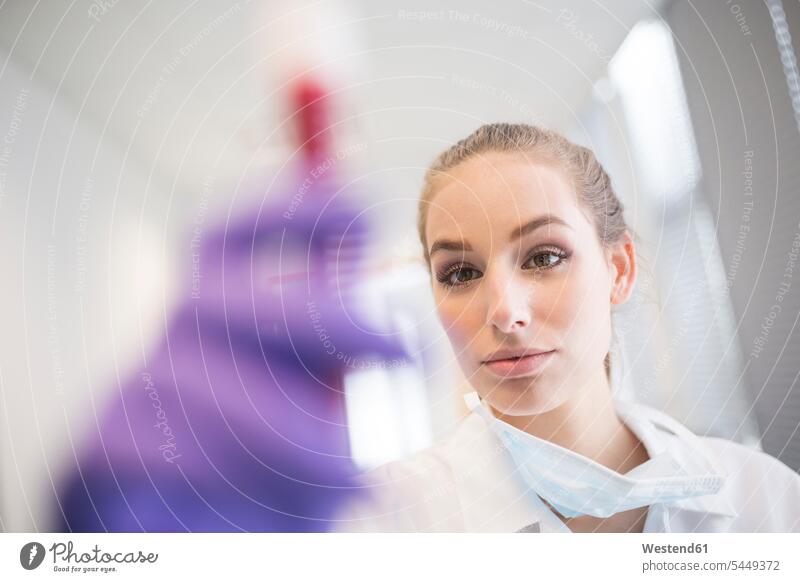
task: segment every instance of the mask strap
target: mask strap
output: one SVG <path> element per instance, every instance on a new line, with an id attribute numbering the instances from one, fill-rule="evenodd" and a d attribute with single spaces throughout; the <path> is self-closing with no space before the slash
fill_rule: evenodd
<path id="1" fill-rule="evenodd" d="M 473 391 L 463 396 L 464 400 L 468 408 L 471 412 L 475 412 L 477 407 L 478 409 L 481 405 L 481 401 L 477 393 Z"/>
<path id="2" fill-rule="evenodd" d="M 464 395 L 464 400 L 471 413 L 476 413 L 484 419 L 487 423 L 491 425 L 493 420 L 497 420 L 483 403 L 477 393 L 474 391 Z"/>

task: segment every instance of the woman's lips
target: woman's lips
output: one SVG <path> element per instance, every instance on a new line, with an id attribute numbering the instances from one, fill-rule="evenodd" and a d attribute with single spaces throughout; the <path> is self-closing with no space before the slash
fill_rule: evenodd
<path id="1" fill-rule="evenodd" d="M 484 365 L 488 371 L 498 376 L 505 377 L 519 377 L 538 372 L 550 361 L 555 353 L 555 349 L 550 351 L 534 355 L 525 356 L 517 359 L 502 359 L 485 362 Z"/>

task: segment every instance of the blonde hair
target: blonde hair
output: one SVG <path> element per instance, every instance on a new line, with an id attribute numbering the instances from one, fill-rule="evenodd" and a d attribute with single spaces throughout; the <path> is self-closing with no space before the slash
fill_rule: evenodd
<path id="1" fill-rule="evenodd" d="M 579 201 L 588 212 L 594 224 L 601 247 L 607 248 L 622 240 L 626 232 L 630 232 L 623 215 L 623 207 L 612 187 L 610 178 L 591 150 L 570 141 L 557 132 L 536 126 L 524 124 L 495 123 L 484 125 L 440 154 L 434 161 L 425 174 L 424 184 L 418 208 L 417 224 L 426 262 L 430 271 L 430 259 L 426 237 L 427 210 L 442 180 L 458 165 L 476 156 L 491 153 L 530 154 L 564 170 L 573 183 Z M 605 359 L 606 375 L 610 378 L 610 352 Z"/>

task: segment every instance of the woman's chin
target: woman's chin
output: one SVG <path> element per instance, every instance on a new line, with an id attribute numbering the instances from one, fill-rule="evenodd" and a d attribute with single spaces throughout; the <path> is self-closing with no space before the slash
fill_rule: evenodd
<path id="1" fill-rule="evenodd" d="M 552 392 L 546 386 L 532 378 L 514 380 L 507 380 L 497 383 L 496 382 L 476 390 L 480 395 L 494 410 L 505 415 L 516 416 L 523 416 L 541 414 L 557 407 L 559 403 Z"/>

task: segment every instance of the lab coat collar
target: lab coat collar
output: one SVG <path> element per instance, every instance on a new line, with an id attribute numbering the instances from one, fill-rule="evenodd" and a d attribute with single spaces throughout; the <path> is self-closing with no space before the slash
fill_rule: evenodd
<path id="1" fill-rule="evenodd" d="M 461 505 L 467 531 L 536 531 L 537 525 L 540 532 L 570 532 L 567 526 L 529 489 L 520 475 L 510 453 L 480 415 L 473 411 L 461 424 L 444 449 L 452 467 L 456 494 Z M 702 441 L 673 419 L 645 405 L 614 399 L 616 410 L 623 420 L 642 442 L 651 458 L 667 450 L 687 470 L 713 467 L 715 472 L 725 475 L 716 464 Z M 719 493 L 662 504 L 652 515 L 660 515 L 666 525 L 671 510 L 677 509 L 712 514 L 720 518 L 732 518 L 739 515 L 725 495 Z M 657 475 L 659 466 L 653 463 L 635 468 L 643 475 Z M 467 397 L 475 400 L 477 394 L 473 393 Z M 653 527 L 648 516 L 647 529 Z"/>
<path id="2" fill-rule="evenodd" d="M 698 473 L 705 472 L 719 474 L 727 481 L 729 475 L 702 438 L 694 434 L 686 427 L 670 416 L 644 404 L 618 399 L 614 400 L 616 411 L 622 420 L 643 443 L 651 460 L 666 450 L 688 473 Z M 724 494 L 726 485 L 716 494 L 687 498 L 663 504 L 668 508 L 712 514 L 720 517 L 735 518 L 740 514 L 731 503 L 729 496 Z M 642 475 L 659 476 L 658 468 L 641 466 L 634 469 L 631 473 L 643 468 Z"/>
<path id="3" fill-rule="evenodd" d="M 452 470 L 458 504 L 464 521 L 463 526 L 467 532 L 515 532 L 528 527 L 544 532 L 565 530 L 563 523 L 547 509 L 538 497 L 530 492 L 521 479 L 513 460 L 501 441 L 493 434 L 480 415 L 473 413 L 462 421 L 453 437 L 447 441 L 444 453 Z"/>

